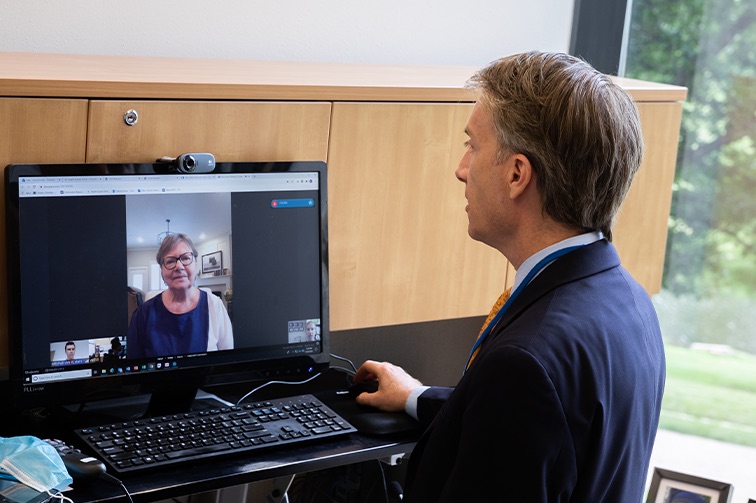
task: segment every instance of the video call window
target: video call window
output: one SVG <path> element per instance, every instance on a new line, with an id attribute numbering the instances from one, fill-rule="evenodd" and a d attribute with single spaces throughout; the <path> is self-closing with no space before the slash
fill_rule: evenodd
<path id="1" fill-rule="evenodd" d="M 289 321 L 288 325 L 288 342 L 292 343 L 315 342 L 320 341 L 320 319 L 308 319 L 304 320 Z"/>
<path id="2" fill-rule="evenodd" d="M 22 311 L 24 333 L 49 333 L 51 341 L 26 341 L 27 369 L 101 363 L 129 358 L 129 326 L 135 312 L 150 299 L 169 290 L 164 268 L 155 261 L 160 237 L 181 232 L 191 237 L 198 254 L 193 258 L 172 257 L 182 263 L 175 268 L 196 267 L 195 284 L 212 297 L 212 305 L 227 315 L 233 336 L 233 351 L 238 351 L 277 348 L 293 343 L 320 342 L 321 243 L 317 185 L 311 190 L 230 191 L 207 192 L 110 195 L 77 197 L 31 197 L 21 200 L 20 251 L 22 275 L 26 284 L 35 284 L 36 288 L 22 290 L 22 306 L 35 306 Z M 207 353 L 207 346 L 196 353 Z"/>

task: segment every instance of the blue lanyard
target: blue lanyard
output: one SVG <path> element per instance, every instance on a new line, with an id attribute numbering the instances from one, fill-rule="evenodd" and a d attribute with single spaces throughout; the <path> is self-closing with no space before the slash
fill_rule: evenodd
<path id="1" fill-rule="evenodd" d="M 466 367 L 469 367 L 470 360 L 475 352 L 483 343 L 493 329 L 503 316 L 507 308 L 511 305 L 514 300 L 538 273 L 550 263 L 562 256 L 586 245 L 582 244 L 559 249 L 548 255 L 538 262 L 529 272 L 515 291 L 511 294 L 509 298 L 486 327 L 475 343 L 471 350 Z"/>

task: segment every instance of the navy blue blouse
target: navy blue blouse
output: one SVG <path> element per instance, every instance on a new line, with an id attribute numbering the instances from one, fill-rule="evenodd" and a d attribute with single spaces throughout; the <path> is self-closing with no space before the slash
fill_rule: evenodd
<path id="1" fill-rule="evenodd" d="M 173 355 L 198 353 L 207 352 L 209 325 L 209 318 L 207 292 L 200 290 L 200 299 L 197 306 L 192 310 L 186 313 L 178 314 L 171 313 L 162 302 L 162 293 L 145 302 L 134 312 L 129 328 L 126 351 L 128 359 Z"/>

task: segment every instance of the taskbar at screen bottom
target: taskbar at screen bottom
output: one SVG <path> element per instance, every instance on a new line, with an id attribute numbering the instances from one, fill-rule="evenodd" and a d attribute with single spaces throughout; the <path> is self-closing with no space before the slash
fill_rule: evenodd
<path id="1" fill-rule="evenodd" d="M 196 358 L 205 357 L 209 353 L 199 353 L 197 354 L 163 357 L 150 361 L 135 363 L 125 359 L 104 363 L 97 362 L 80 365 L 73 364 L 68 368 L 61 365 L 25 372 L 23 380 L 25 385 L 31 385 L 92 378 L 96 377 L 169 370 L 171 369 L 197 367 L 206 363 L 198 364 Z M 316 354 L 320 349 L 320 342 L 308 342 L 288 345 L 276 351 L 280 356 L 286 358 Z M 222 363 L 243 363 L 242 359 Z M 218 365 L 216 361 L 210 365 Z M 260 361 L 259 357 L 254 361 Z"/>

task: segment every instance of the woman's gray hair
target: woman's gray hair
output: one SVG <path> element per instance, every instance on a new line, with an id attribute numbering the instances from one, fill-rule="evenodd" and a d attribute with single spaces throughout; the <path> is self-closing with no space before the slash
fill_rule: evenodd
<path id="1" fill-rule="evenodd" d="M 162 261 L 170 250 L 177 244 L 182 241 L 189 245 L 195 258 L 198 256 L 198 252 L 191 239 L 186 234 L 180 233 L 174 233 L 165 237 L 161 243 L 156 255 L 157 263 L 162 266 Z"/>

